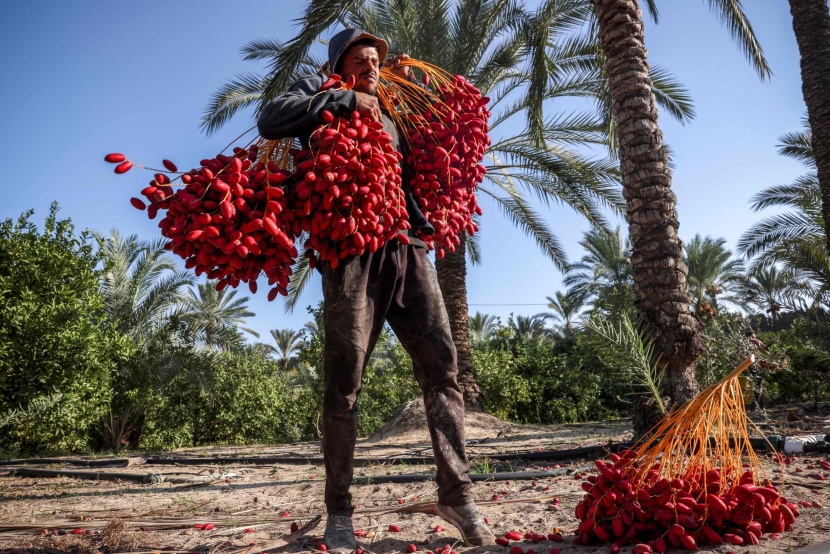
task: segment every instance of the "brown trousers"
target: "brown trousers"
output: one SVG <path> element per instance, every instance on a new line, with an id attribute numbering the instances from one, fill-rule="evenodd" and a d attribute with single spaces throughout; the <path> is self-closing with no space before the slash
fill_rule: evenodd
<path id="1" fill-rule="evenodd" d="M 357 434 L 357 401 L 361 387 L 362 376 L 386 320 L 412 359 L 416 379 L 423 393 L 426 412 L 437 468 L 438 499 L 441 504 L 455 506 L 471 501 L 470 465 L 465 451 L 463 397 L 457 382 L 457 360 L 446 311 L 433 267 L 424 248 L 391 240 L 376 252 L 347 258 L 333 271 L 328 264 L 321 264 L 324 296 L 324 362 L 325 388 L 323 404 L 323 446 L 326 470 L 325 504 L 330 515 L 349 515 L 353 512 L 352 497 L 349 491 L 354 469 L 354 453 Z"/>

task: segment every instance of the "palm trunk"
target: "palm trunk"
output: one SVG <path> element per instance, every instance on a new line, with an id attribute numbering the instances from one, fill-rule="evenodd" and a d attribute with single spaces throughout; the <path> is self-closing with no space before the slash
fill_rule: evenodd
<path id="1" fill-rule="evenodd" d="M 465 409 L 476 411 L 483 411 L 485 406 L 483 392 L 474 378 L 469 335 L 469 316 L 467 298 L 465 244 L 463 240 L 454 253 L 446 253 L 443 259 L 436 260 L 437 277 L 448 313 L 452 336 L 458 354 L 458 382 L 464 395 Z"/>
<path id="2" fill-rule="evenodd" d="M 624 194 L 627 204 L 627 220 L 633 248 L 631 261 L 633 269 L 637 309 L 651 326 L 657 343 L 657 351 L 665 371 L 661 387 L 671 407 L 690 401 L 699 390 L 694 374 L 694 366 L 703 349 L 699 335 L 700 321 L 691 313 L 687 282 L 688 270 L 682 259 L 682 244 L 677 234 L 678 220 L 675 195 L 671 190 L 671 177 L 660 129 L 644 43 L 642 13 L 636 0 L 593 0 L 599 27 L 600 41 L 606 57 L 605 68 L 609 82 L 613 113 L 616 121 Z M 634 423 L 637 436 L 643 435 L 660 416 L 647 400 L 639 400 L 634 409 Z"/>
<path id="3" fill-rule="evenodd" d="M 827 0 L 790 0 L 790 7 L 793 20 L 793 27 L 801 58 L 802 90 L 808 113 L 808 118 L 812 135 L 812 144 L 816 162 L 821 193 L 823 218 L 830 230 L 830 12 L 828 8 Z M 828 252 L 830 252 L 830 231 L 826 235 Z"/>

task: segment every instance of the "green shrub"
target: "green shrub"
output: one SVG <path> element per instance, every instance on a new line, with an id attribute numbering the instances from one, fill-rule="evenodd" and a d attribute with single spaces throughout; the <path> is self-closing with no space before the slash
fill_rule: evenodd
<path id="1" fill-rule="evenodd" d="M 59 398 L 50 408 L 0 430 L 0 447 L 21 452 L 74 451 L 88 448 L 91 426 L 104 412 L 110 393 L 110 375 L 116 360 L 124 358 L 131 349 L 128 341 L 106 326 L 99 284 L 101 274 L 97 267 L 100 261 L 87 231 L 76 236 L 71 220 L 57 220 L 57 205 L 53 203 L 42 233 L 29 221 L 34 211 L 25 212 L 16 222 L 8 218 L 0 226 L 0 414 L 27 408 L 31 402 L 41 398 Z"/>
<path id="2" fill-rule="evenodd" d="M 216 443 L 228 444 L 275 443 L 293 442 L 299 439 L 304 423 L 304 411 L 296 402 L 298 394 L 287 386 L 277 373 L 277 365 L 274 361 L 256 357 L 243 352 L 223 352 L 193 351 L 187 367 L 161 392 L 153 396 L 154 403 L 148 407 L 143 423 L 140 446 L 147 449 L 166 449 Z M 208 375 L 208 379 L 198 378 Z"/>
<path id="3" fill-rule="evenodd" d="M 474 350 L 472 357 L 475 377 L 484 394 L 487 412 L 501 419 L 518 421 L 522 419 L 518 411 L 519 403 L 528 403 L 531 399 L 531 385 L 529 381 L 517 373 L 513 355 L 504 349 L 495 350 Z"/>

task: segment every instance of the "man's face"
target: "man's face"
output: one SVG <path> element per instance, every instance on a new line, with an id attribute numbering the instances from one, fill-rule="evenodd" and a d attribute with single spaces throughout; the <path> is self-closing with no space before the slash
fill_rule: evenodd
<path id="1" fill-rule="evenodd" d="M 376 48 L 366 45 L 357 45 L 349 48 L 345 53 L 340 64 L 341 75 L 345 80 L 350 75 L 354 75 L 356 79 L 354 90 L 368 94 L 375 95 L 377 90 L 381 60 L 379 60 L 379 56 Z"/>

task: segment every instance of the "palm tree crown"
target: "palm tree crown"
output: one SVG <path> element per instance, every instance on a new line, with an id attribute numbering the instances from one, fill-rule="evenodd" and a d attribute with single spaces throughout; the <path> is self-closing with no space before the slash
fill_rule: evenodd
<path id="1" fill-rule="evenodd" d="M 239 333 L 240 329 L 258 338 L 259 334 L 249 328 L 243 326 L 247 318 L 256 315 L 247 308 L 248 297 L 235 298 L 239 290 L 225 289 L 217 291 L 215 281 L 206 281 L 189 290 L 187 296 L 181 301 L 177 316 L 188 325 L 188 332 L 195 341 L 206 346 L 227 349 L 240 344 L 243 340 Z"/>
<path id="2" fill-rule="evenodd" d="M 798 297 L 802 296 L 814 305 L 830 304 L 830 260 L 825 246 L 826 224 L 821 212 L 821 194 L 809 129 L 800 132 L 787 134 L 780 138 L 779 153 L 804 162 L 810 171 L 796 179 L 794 183 L 769 187 L 752 197 L 752 208 L 755 212 L 768 207 L 789 207 L 791 211 L 768 217 L 753 226 L 740 237 L 737 250 L 751 260 L 749 268 L 753 276 L 761 276 L 768 281 L 783 272 L 771 269 L 778 264 L 788 268 L 786 279 L 790 279 L 787 305 L 802 305 Z M 750 299 L 755 293 L 748 291 Z"/>
<path id="3" fill-rule="evenodd" d="M 304 332 L 291 329 L 274 329 L 269 332 L 273 339 L 275 346 L 271 346 L 277 357 L 278 363 L 282 371 L 286 372 L 295 367 L 298 362 L 298 356 L 302 349 L 304 342 Z"/>
<path id="4" fill-rule="evenodd" d="M 731 252 L 725 248 L 725 238 L 713 239 L 708 236 L 704 238 L 697 233 L 692 240 L 685 245 L 685 252 L 684 261 L 688 268 L 688 276 L 689 290 L 696 310 L 699 314 L 702 309 L 710 308 L 717 314 L 721 302 L 739 303 L 734 294 L 740 286 L 744 278 L 744 269 L 741 261 L 733 258 Z"/>
<path id="5" fill-rule="evenodd" d="M 150 241 L 139 240 L 137 235 L 124 237 L 116 230 L 112 230 L 108 238 L 99 232 L 94 233 L 104 258 L 106 271 L 101 287 L 105 300 L 105 311 L 119 332 L 135 338 L 147 336 L 155 329 L 166 322 L 167 317 L 181 299 L 183 287 L 190 285 L 196 280 L 188 271 L 177 271 L 173 258 L 164 250 L 165 239 Z"/>
<path id="6" fill-rule="evenodd" d="M 621 231 L 619 227 L 612 233 L 593 231 L 586 232 L 580 244 L 587 252 L 580 261 L 571 265 L 563 282 L 567 287 L 571 287 L 572 294 L 582 297 L 590 301 L 592 309 L 602 309 L 614 312 L 619 312 L 632 303 L 633 298 L 632 294 L 633 274 L 631 263 L 631 246 L 629 240 L 623 240 Z"/>
<path id="7" fill-rule="evenodd" d="M 555 298 L 549 296 L 545 298 L 548 300 L 548 306 L 553 312 L 549 314 L 544 314 L 546 318 L 551 318 L 562 323 L 564 329 L 568 330 L 572 328 L 574 320 L 578 315 L 585 303 L 586 296 L 582 291 L 575 289 L 569 289 L 564 294 L 558 290 L 555 294 Z"/>
<path id="8" fill-rule="evenodd" d="M 491 315 L 477 312 L 474 316 L 469 316 L 469 331 L 471 344 L 474 346 L 482 345 L 488 341 L 496 330 L 498 326 L 498 317 Z"/>

